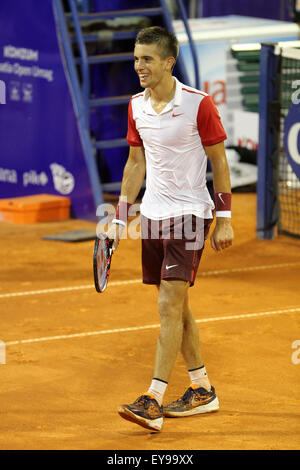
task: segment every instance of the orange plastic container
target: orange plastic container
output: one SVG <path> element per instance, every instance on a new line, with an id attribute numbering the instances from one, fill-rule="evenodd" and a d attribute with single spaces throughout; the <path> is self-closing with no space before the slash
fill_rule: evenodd
<path id="1" fill-rule="evenodd" d="M 66 220 L 70 218 L 70 208 L 71 202 L 69 198 L 60 196 L 44 194 L 35 195 L 6 199 L 0 199 L 0 220 L 20 224 L 29 224 L 41 222 L 46 222 Z"/>

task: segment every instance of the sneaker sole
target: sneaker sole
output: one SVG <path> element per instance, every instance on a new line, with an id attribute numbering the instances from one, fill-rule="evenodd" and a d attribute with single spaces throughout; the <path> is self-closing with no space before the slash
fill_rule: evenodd
<path id="1" fill-rule="evenodd" d="M 170 411 L 164 410 L 164 416 L 169 417 L 181 417 L 190 416 L 198 414 L 202 414 L 212 412 L 218 411 L 219 409 L 219 402 L 217 397 L 215 397 L 212 401 L 204 405 L 199 405 L 199 406 L 186 411 Z"/>
<path id="2" fill-rule="evenodd" d="M 124 406 L 120 406 L 118 410 L 119 415 L 124 419 L 137 424 L 149 430 L 158 432 L 161 430 L 163 422 L 163 417 L 158 418 L 152 420 L 141 417 L 135 414 L 128 409 Z"/>

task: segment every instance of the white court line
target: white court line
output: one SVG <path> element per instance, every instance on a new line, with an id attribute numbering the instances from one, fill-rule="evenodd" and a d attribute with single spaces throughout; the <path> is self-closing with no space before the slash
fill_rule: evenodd
<path id="1" fill-rule="evenodd" d="M 253 271 L 271 269 L 292 267 L 296 266 L 300 266 L 300 262 L 296 262 L 294 263 L 287 263 L 268 265 L 256 266 L 252 266 L 240 268 L 227 269 L 221 270 L 216 270 L 199 272 L 197 276 L 203 276 L 203 277 L 240 272 L 249 272 Z M 28 291 L 20 292 L 15 292 L 3 294 L 0 294 L 0 299 L 5 298 L 19 297 L 23 296 L 44 294 L 65 292 L 85 289 L 89 289 L 94 288 L 94 283 L 85 285 L 66 287 L 45 289 Z M 135 280 L 119 281 L 113 281 L 109 283 L 109 288 L 122 285 L 142 283 L 142 279 L 133 279 Z"/>
<path id="2" fill-rule="evenodd" d="M 63 335 L 37 338 L 14 341 L 5 342 L 6 346 L 23 344 L 30 343 L 44 342 L 57 340 L 77 338 L 81 338 L 91 336 L 95 336 L 109 334 L 128 332 L 138 331 L 150 329 L 155 329 L 161 326 L 158 324 L 154 324 L 150 325 L 145 325 L 136 327 L 132 327 L 115 329 L 103 330 Z M 262 312 L 246 314 L 236 315 L 231 315 L 218 317 L 206 318 L 196 320 L 196 323 L 202 323 L 222 321 L 231 320 L 236 320 L 248 318 L 261 317 L 270 315 L 274 315 L 300 312 L 300 307 Z"/>
<path id="3" fill-rule="evenodd" d="M 6 298 L 22 296 L 33 295 L 52 293 L 66 292 L 70 291 L 95 288 L 94 284 L 87 284 L 89 285 L 85 285 L 66 287 L 56 288 L 37 290 L 21 292 L 17 292 L 4 294 L 0 294 L 0 298 Z M 136 280 L 118 281 L 110 282 L 108 287 L 123 285 L 139 283 L 141 282 L 141 279 L 134 279 Z"/>
<path id="4" fill-rule="evenodd" d="M 199 275 L 204 276 L 233 273 L 238 272 L 244 272 L 262 270 L 270 269 L 283 268 L 289 267 L 300 266 L 300 262 L 297 262 L 293 263 L 285 263 L 269 265 L 254 266 L 250 266 L 241 268 L 235 268 L 227 270 L 220 270 L 208 271 L 200 272 Z"/>

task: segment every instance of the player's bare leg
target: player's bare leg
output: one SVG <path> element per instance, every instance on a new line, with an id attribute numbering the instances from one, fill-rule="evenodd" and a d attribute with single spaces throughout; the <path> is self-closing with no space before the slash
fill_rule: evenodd
<path id="1" fill-rule="evenodd" d="M 202 357 L 200 343 L 198 328 L 191 310 L 187 292 L 184 300 L 183 309 L 183 334 L 181 347 L 181 351 L 189 373 L 191 385 L 179 399 L 169 404 L 164 407 L 164 415 L 168 417 L 181 417 L 210 412 L 219 410 L 219 402 L 214 389 L 211 385 L 207 376 Z"/>
<path id="2" fill-rule="evenodd" d="M 160 431 L 163 423 L 163 413 L 162 400 L 165 389 L 182 343 L 183 327 L 183 306 L 186 293 L 188 286 L 188 282 L 177 280 L 172 281 L 162 281 L 159 288 L 158 297 L 158 305 L 161 325 L 159 338 L 157 345 L 154 369 L 154 378 L 147 392 L 141 396 L 133 403 L 129 405 L 121 405 L 118 410 L 120 415 L 125 419 L 133 422 L 153 431 Z"/>
<path id="3" fill-rule="evenodd" d="M 189 304 L 188 292 L 187 292 L 184 300 L 183 309 L 183 333 L 181 349 L 182 354 L 188 370 L 191 370 L 202 367 L 204 364 L 202 355 L 201 350 L 198 328 Z"/>
<path id="4" fill-rule="evenodd" d="M 181 280 L 172 280 L 168 281 L 164 280 L 160 283 L 158 298 L 158 306 L 160 318 L 160 334 L 157 344 L 154 369 L 154 376 L 166 382 L 168 382 L 179 351 L 181 347 L 183 334 L 183 307 L 185 298 L 189 283 Z"/>

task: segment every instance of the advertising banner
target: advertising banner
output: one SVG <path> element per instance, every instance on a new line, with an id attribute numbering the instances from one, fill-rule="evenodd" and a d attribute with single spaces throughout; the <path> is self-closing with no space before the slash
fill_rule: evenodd
<path id="1" fill-rule="evenodd" d="M 96 212 L 91 188 L 70 91 L 51 0 L 38 1 L 34 0 L 1 0 L 0 7 L 0 198 L 9 198 L 44 193 L 68 196 L 71 200 L 73 215 L 78 218 L 93 219 Z"/>
<path id="2" fill-rule="evenodd" d="M 289 164 L 299 180 L 300 180 L 300 103 L 295 103 L 291 105 L 291 106 L 287 115 L 285 119 L 284 126 L 284 146 Z"/>
<path id="3" fill-rule="evenodd" d="M 233 44 L 240 43 L 249 43 L 274 42 L 290 40 L 297 40 L 299 29 L 297 25 L 293 23 L 273 20 L 235 15 L 230 15 L 222 17 L 198 18 L 188 20 L 195 46 L 198 60 L 199 72 L 201 83 L 201 89 L 211 95 L 221 115 L 222 121 L 226 130 L 228 117 L 227 114 L 227 92 L 228 85 L 226 77 L 226 70 L 227 52 Z M 172 23 L 180 45 L 180 49 L 189 77 L 191 86 L 195 86 L 194 66 L 187 35 L 182 20 L 177 20 Z M 247 123 L 244 130 L 245 136 L 247 138 Z"/>

